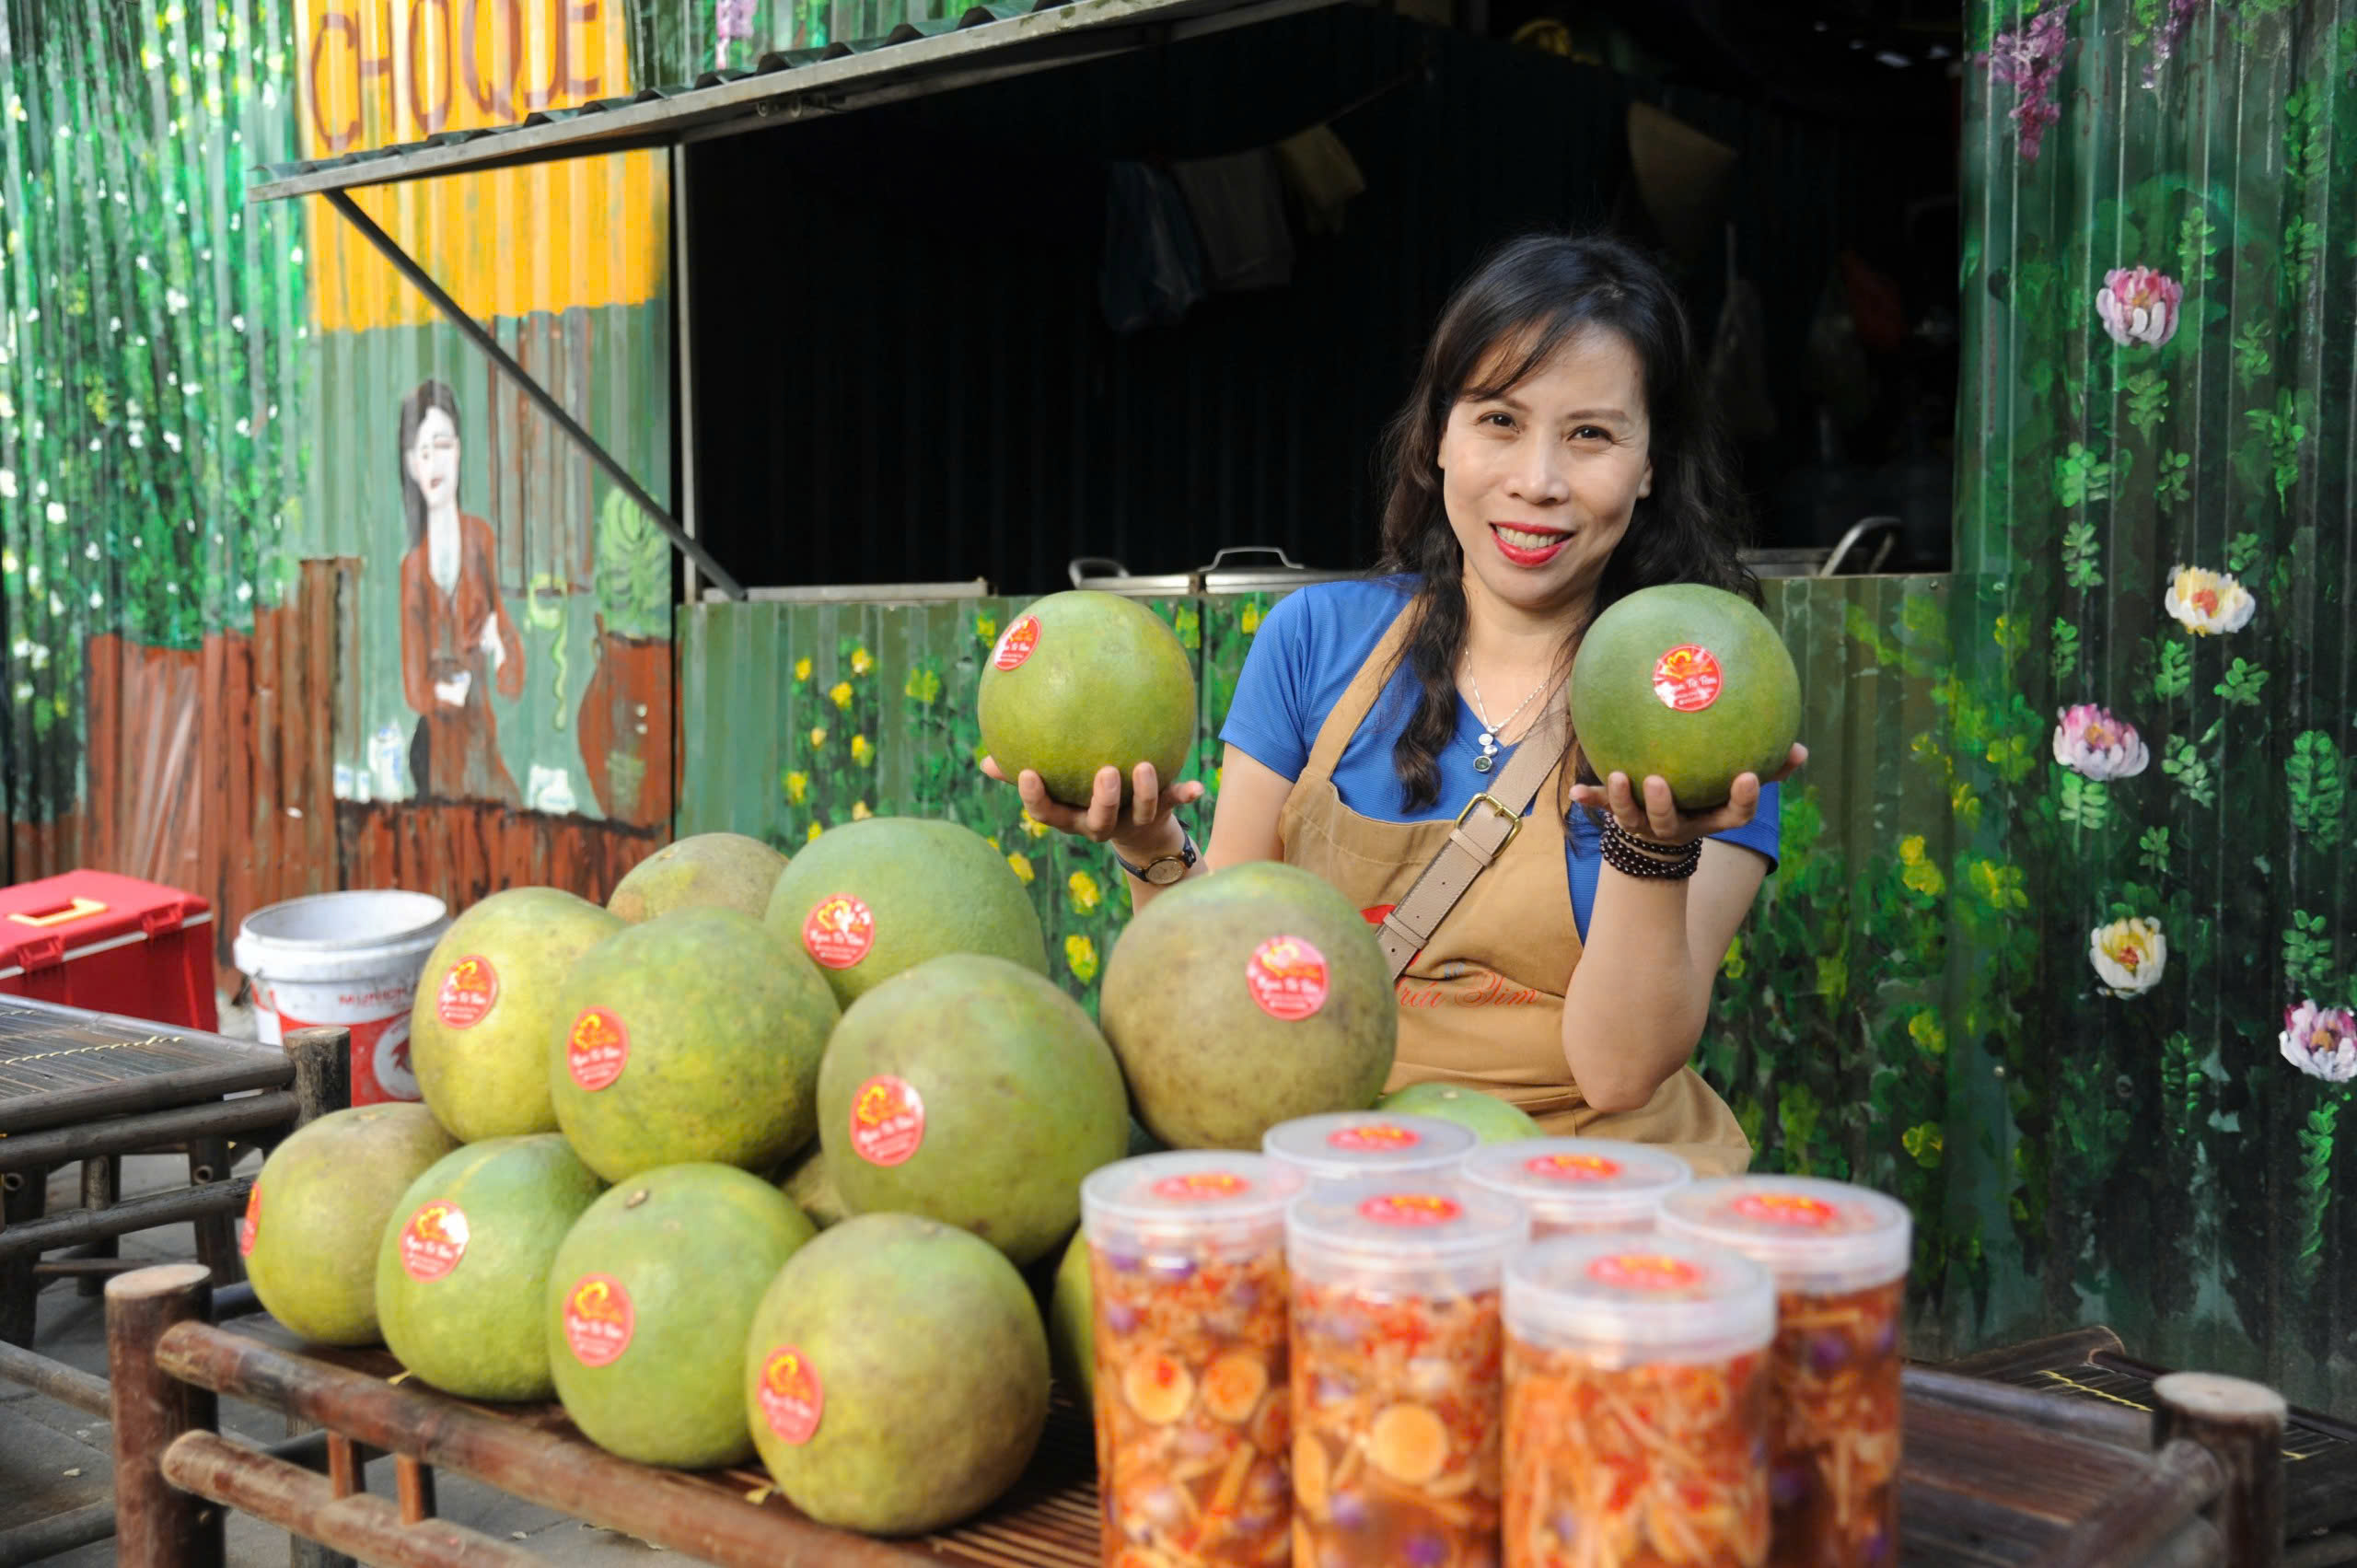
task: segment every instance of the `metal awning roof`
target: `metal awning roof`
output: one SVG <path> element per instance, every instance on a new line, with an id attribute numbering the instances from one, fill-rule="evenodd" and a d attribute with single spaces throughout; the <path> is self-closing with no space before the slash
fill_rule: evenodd
<path id="1" fill-rule="evenodd" d="M 257 203 L 580 157 L 688 143 L 782 124 L 1194 37 L 1339 3 L 1342 0 L 999 0 L 970 8 L 955 20 L 902 25 L 885 39 L 769 54 L 750 72 L 710 73 L 690 87 L 651 89 L 562 110 L 537 112 L 514 125 L 444 134 L 417 142 L 313 161 L 264 166 L 248 180 L 248 201 Z"/>

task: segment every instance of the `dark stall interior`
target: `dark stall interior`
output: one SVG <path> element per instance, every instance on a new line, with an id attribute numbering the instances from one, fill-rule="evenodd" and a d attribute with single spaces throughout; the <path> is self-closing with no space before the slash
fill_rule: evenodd
<path id="1" fill-rule="evenodd" d="M 1373 553 L 1376 442 L 1446 291 L 1492 243 L 1529 227 L 1617 228 L 1659 249 L 1678 274 L 1742 459 L 1758 547 L 1823 553 L 1862 517 L 1897 517 L 1880 570 L 1942 570 L 1947 564 L 1956 366 L 1957 17 L 1906 4 L 1602 6 L 1463 0 L 1447 25 L 1358 6 L 1330 8 L 1136 53 L 694 146 L 688 170 L 695 474 L 700 532 L 745 583 L 779 586 L 985 580 L 1016 596 L 1066 587 L 1074 558 L 1111 557 L 1137 573 L 1187 571 L 1227 547 L 1271 546 L 1314 568 L 1362 567 Z"/>

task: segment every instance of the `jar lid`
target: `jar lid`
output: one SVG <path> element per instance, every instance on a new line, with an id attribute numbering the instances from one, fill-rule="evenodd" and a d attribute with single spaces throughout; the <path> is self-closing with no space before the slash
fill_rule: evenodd
<path id="1" fill-rule="evenodd" d="M 1535 1222 L 1617 1225 L 1652 1219 L 1666 1193 L 1693 1181 L 1692 1168 L 1680 1157 L 1660 1147 L 1609 1140 L 1563 1137 L 1524 1140 L 1481 1146 L 1467 1156 L 1459 1174 L 1467 1183 L 1515 1198 L 1530 1210 Z"/>
<path id="2" fill-rule="evenodd" d="M 1194 1249 L 1265 1249 L 1282 1242 L 1285 1204 L 1302 1189 L 1301 1175 L 1256 1154 L 1215 1150 L 1167 1152 L 1132 1157 L 1101 1167 L 1083 1179 L 1081 1194 L 1084 1230 L 1094 1246 L 1149 1249 L 1159 1245 Z"/>
<path id="3" fill-rule="evenodd" d="M 1636 1352 L 1635 1359 L 1697 1360 L 1728 1356 L 1765 1347 L 1774 1337 L 1778 1317 L 1774 1283 L 1765 1270 L 1732 1249 L 1685 1237 L 1657 1236 L 1642 1237 L 1566 1237 L 1540 1243 L 1517 1253 L 1506 1269 L 1504 1311 L 1508 1331 L 1522 1342 L 1548 1347 Z"/>
<path id="4" fill-rule="evenodd" d="M 1884 1284 L 1907 1275 L 1911 1249 L 1911 1215 L 1902 1203 L 1879 1192 L 1850 1184 L 1802 1177 L 1745 1176 L 1698 1181 L 1674 1191 L 1663 1201 L 1658 1222 L 1663 1234 L 1691 1237 L 1738 1250 L 1771 1272 L 1781 1287 L 1829 1293 Z"/>
<path id="5" fill-rule="evenodd" d="M 1462 1124 L 1434 1117 L 1368 1110 L 1312 1115 L 1279 1123 L 1263 1134 L 1263 1154 L 1296 1168 L 1314 1181 L 1346 1180 L 1366 1176 L 1451 1171 L 1479 1143 L 1476 1133 Z"/>
<path id="6" fill-rule="evenodd" d="M 1528 1221 L 1519 1203 L 1426 1172 L 1310 1185 L 1286 1209 L 1287 1255 L 1299 1265 L 1395 1275 L 1467 1267 L 1493 1270 L 1527 1240 Z"/>

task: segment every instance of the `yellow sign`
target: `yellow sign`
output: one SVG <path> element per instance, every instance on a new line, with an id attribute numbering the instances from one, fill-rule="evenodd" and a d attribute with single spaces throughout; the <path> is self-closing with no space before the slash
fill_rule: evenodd
<path id="1" fill-rule="evenodd" d="M 510 124 L 533 114 L 631 92 L 624 0 L 305 0 L 300 100 L 305 156 L 319 158 L 422 140 L 436 134 Z M 499 173 L 454 176 L 354 192 L 356 203 L 477 319 L 646 301 L 661 287 L 669 233 L 668 183 L 661 154 L 636 153 L 555 162 Z M 321 330 L 352 331 L 436 320 L 431 306 L 319 198 L 307 203 L 307 244 L 316 319 Z"/>

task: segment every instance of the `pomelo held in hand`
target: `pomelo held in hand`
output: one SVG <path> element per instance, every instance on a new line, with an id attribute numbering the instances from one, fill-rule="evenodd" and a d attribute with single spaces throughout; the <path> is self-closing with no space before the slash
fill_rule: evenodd
<path id="1" fill-rule="evenodd" d="M 1050 596 L 1028 606 L 1004 632 L 981 676 L 976 710 L 983 746 L 1009 781 L 1027 769 L 1038 772 L 1050 796 L 1069 806 L 1086 807 L 1093 796 L 1096 775 L 1108 764 L 1121 772 L 1123 805 L 1131 800 L 1135 764 L 1151 761 L 1164 788 L 1177 781 L 1188 760 L 1196 732 L 1197 703 L 1192 660 L 1169 626 L 1143 604 L 1121 596 L 1076 589 Z"/>
<path id="2" fill-rule="evenodd" d="M 502 891 L 479 901 L 451 924 L 426 961 L 412 1012 L 411 1058 L 423 1099 L 447 1131 L 462 1141 L 552 1132 L 559 1126 L 549 1097 L 548 1040 L 561 1027 L 561 993 L 579 956 L 624 927 L 616 915 L 561 889 L 535 886 Z"/>
<path id="3" fill-rule="evenodd" d="M 733 909 L 757 919 L 764 915 L 771 892 L 788 862 L 785 855 L 763 842 L 735 833 L 714 832 L 683 838 L 655 852 L 626 874 L 609 899 L 607 908 L 621 920 L 635 923 L 685 908 L 708 907 Z"/>
<path id="4" fill-rule="evenodd" d="M 1651 774 L 1664 777 L 1681 810 L 1703 811 L 1726 803 L 1735 779 L 1747 771 L 1766 780 L 1783 767 L 1799 731 L 1801 706 L 1798 673 L 1779 633 L 1759 610 L 1737 595 L 1701 585 L 1679 584 L 1638 590 L 1603 610 L 1582 641 L 1568 688 L 1574 734 L 1597 781 L 1623 772 L 1637 790 Z"/>
<path id="5" fill-rule="evenodd" d="M 1314 874 L 1279 863 L 1260 861 L 1180 883 L 1157 896 L 1121 935 L 1104 972 L 1098 1015 L 1130 1086 L 1136 1114 L 1148 1131 L 1170 1147 L 1259 1149 L 1265 1130 L 1278 1122 L 1321 1112 L 1367 1109 L 1380 1093 L 1394 1062 L 1399 1008 L 1374 931 L 1342 893 Z"/>

